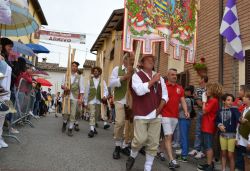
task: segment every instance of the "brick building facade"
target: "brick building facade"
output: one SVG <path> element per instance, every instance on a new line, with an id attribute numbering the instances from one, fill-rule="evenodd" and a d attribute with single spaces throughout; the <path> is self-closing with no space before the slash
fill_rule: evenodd
<path id="1" fill-rule="evenodd" d="M 198 15 L 198 22 L 197 53 L 196 60 L 198 60 L 202 57 L 206 57 L 206 63 L 208 67 L 208 76 L 210 81 L 215 82 L 219 82 L 219 43 L 220 15 L 220 10 L 219 1 L 207 0 L 202 0 L 200 5 L 200 9 Z M 230 93 L 237 94 L 238 89 L 240 84 L 245 84 L 246 80 L 250 80 L 250 75 L 246 75 L 246 73 L 249 73 L 250 67 L 246 67 L 246 62 L 250 60 L 250 52 L 249 54 L 250 46 L 250 1 L 246 0 L 237 0 L 237 7 L 241 34 L 243 47 L 246 52 L 246 61 L 241 61 L 234 60 L 230 55 L 224 54 L 223 66 L 223 84 L 225 91 Z M 196 72 L 192 69 L 192 65 L 185 64 L 185 70 L 189 71 L 190 84 L 196 84 L 198 78 Z M 224 0 L 224 4 L 223 11 L 225 6 L 226 0 Z"/>

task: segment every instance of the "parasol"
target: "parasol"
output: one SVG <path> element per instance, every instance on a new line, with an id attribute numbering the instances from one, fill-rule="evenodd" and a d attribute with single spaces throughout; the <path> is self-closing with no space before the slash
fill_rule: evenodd
<path id="1" fill-rule="evenodd" d="M 41 70 L 35 70 L 33 73 L 33 74 L 38 75 L 48 75 L 46 76 L 50 75 L 46 72 Z"/>
<path id="2" fill-rule="evenodd" d="M 1 16 L 3 15 L 9 16 L 11 11 L 11 17 L 10 21 L 4 21 L 2 16 L 1 20 L 2 19 L 0 23 L 0 34 L 2 37 L 15 36 L 19 37 L 20 36 L 28 35 L 36 31 L 39 27 L 37 23 L 34 18 L 33 18 L 29 12 L 27 2 L 26 2 L 22 0 L 12 0 L 1 3 L 0 4 L 0 9 L 4 9 L 5 10 L 1 11 Z M 9 10 L 5 9 L 9 8 Z"/>
<path id="3" fill-rule="evenodd" d="M 36 79 L 37 83 L 40 83 L 42 85 L 40 86 L 45 86 L 49 87 L 54 86 L 47 80 L 42 78 L 38 78 Z"/>
<path id="4" fill-rule="evenodd" d="M 47 48 L 43 46 L 38 44 L 34 44 L 30 43 L 31 44 L 27 44 L 25 45 L 32 49 L 34 53 L 38 54 L 39 53 L 50 53 L 50 52 Z"/>
<path id="5" fill-rule="evenodd" d="M 32 49 L 27 46 L 26 45 L 19 42 L 14 41 L 14 45 L 12 50 L 15 52 L 23 54 L 29 56 L 35 56 L 35 54 Z"/>

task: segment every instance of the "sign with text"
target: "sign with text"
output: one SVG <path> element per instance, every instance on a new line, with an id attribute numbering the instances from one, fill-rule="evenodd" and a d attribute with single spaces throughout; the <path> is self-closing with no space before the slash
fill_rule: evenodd
<path id="1" fill-rule="evenodd" d="M 40 30 L 35 34 L 35 38 L 38 39 L 43 40 L 47 40 L 59 42 L 72 43 L 74 43 L 85 44 L 86 40 L 86 35 L 84 34 L 69 33 L 61 32 L 52 31 Z"/>

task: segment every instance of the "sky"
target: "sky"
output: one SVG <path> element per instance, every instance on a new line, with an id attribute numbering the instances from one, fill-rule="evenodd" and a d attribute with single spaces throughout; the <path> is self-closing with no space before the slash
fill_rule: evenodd
<path id="1" fill-rule="evenodd" d="M 58 31 L 74 32 L 86 34 L 86 44 L 82 45 L 78 44 L 71 44 L 72 47 L 77 49 L 76 54 L 75 60 L 79 62 L 82 68 L 85 59 L 95 60 L 95 55 L 91 54 L 90 50 L 96 39 L 110 16 L 115 9 L 119 9 L 124 7 L 124 0 L 60 0 L 39 0 L 41 6 L 47 21 L 49 25 L 44 27 L 46 29 Z M 68 44 L 64 43 L 40 40 L 40 44 L 48 48 L 52 52 L 49 54 L 39 54 L 39 62 L 45 57 L 47 58 L 47 62 L 55 63 L 59 63 L 60 66 L 67 66 L 68 50 Z"/>

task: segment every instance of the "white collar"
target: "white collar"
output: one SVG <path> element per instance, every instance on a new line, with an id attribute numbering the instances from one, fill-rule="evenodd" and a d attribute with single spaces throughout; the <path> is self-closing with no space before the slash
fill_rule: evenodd
<path id="1" fill-rule="evenodd" d="M 74 73 L 71 73 L 72 76 L 76 76 L 77 75 L 77 71 L 76 73 L 72 74 Z"/>
<path id="2" fill-rule="evenodd" d="M 97 78 L 93 77 L 93 80 L 99 80 L 101 78 L 99 77 Z"/>
<path id="3" fill-rule="evenodd" d="M 141 71 L 151 80 L 150 76 L 142 69 L 139 71 Z M 152 77 L 157 73 L 154 71 L 152 71 Z"/>
<path id="4" fill-rule="evenodd" d="M 250 109 L 250 107 L 245 107 L 245 109 L 243 113 L 243 116 L 245 116 L 245 115 Z"/>
<path id="5" fill-rule="evenodd" d="M 250 110 L 250 107 L 245 107 L 245 110 L 248 111 Z"/>
<path id="6" fill-rule="evenodd" d="M 125 64 L 122 65 L 122 70 L 123 70 L 127 68 L 123 65 Z"/>

